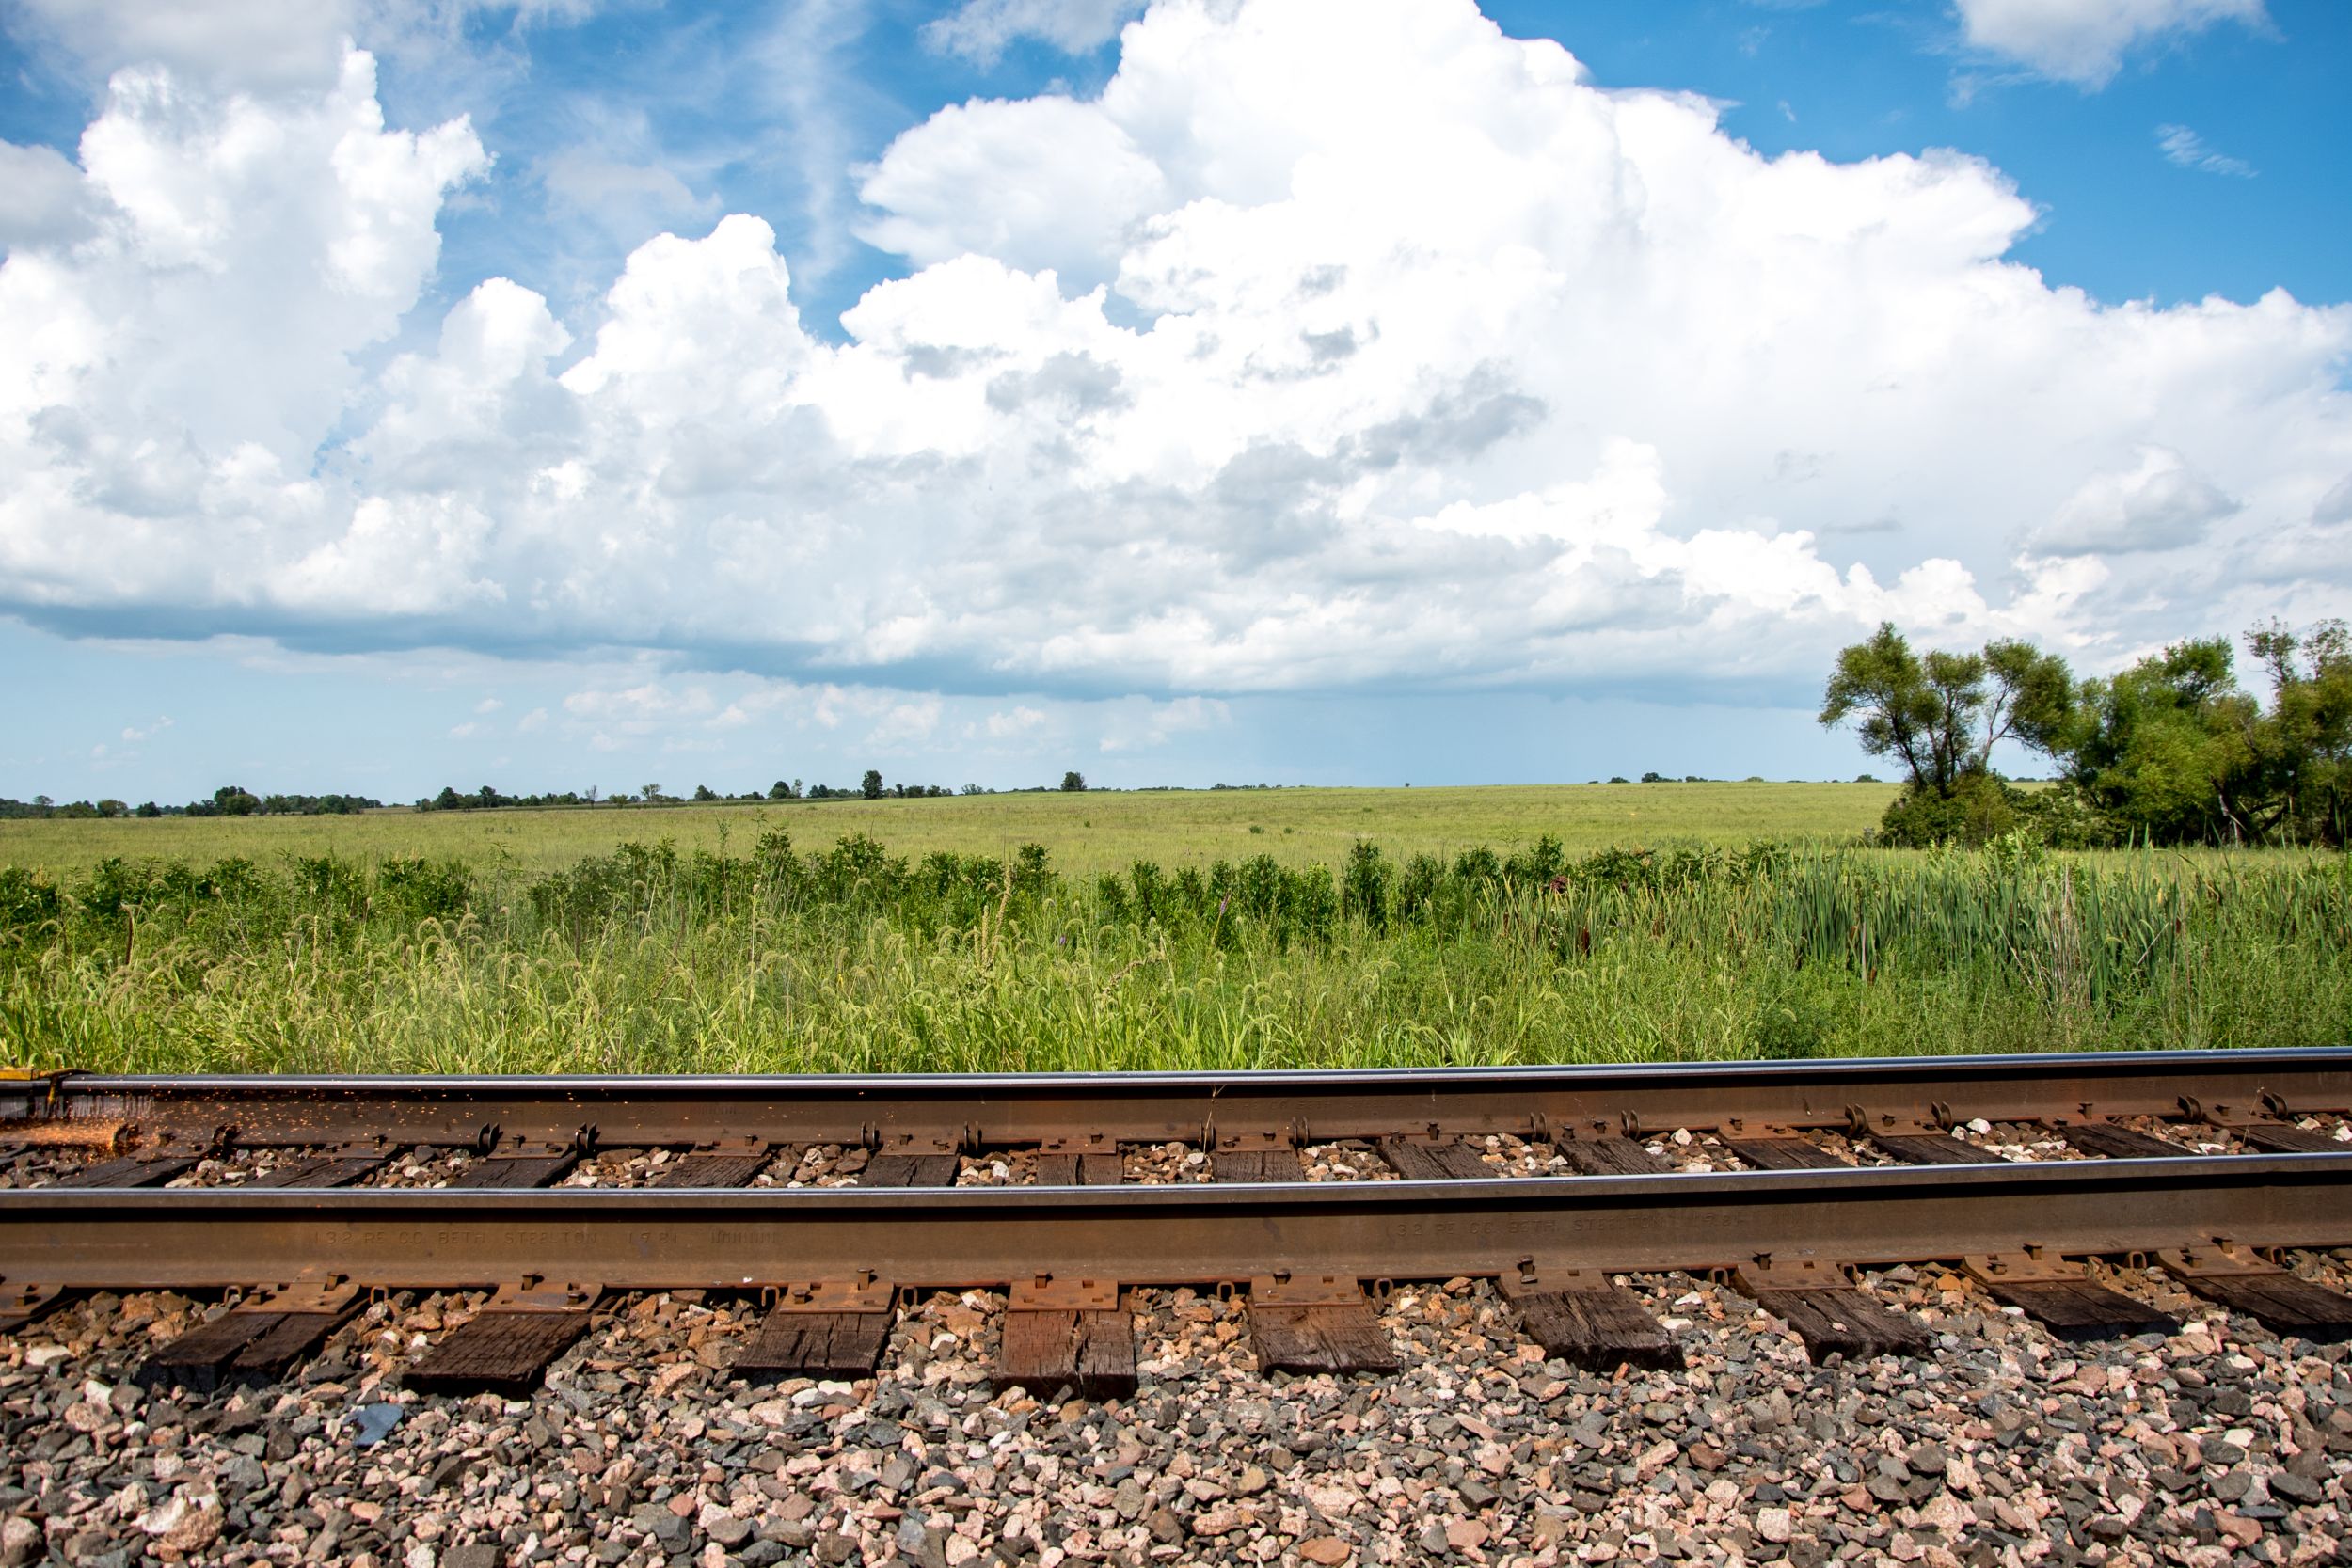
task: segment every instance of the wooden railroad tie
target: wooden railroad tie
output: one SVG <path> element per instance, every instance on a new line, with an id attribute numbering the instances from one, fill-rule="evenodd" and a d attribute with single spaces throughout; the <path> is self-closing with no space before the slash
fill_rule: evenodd
<path id="1" fill-rule="evenodd" d="M 388 1163 L 398 1150 L 393 1147 L 372 1145 L 356 1145 L 324 1150 L 288 1161 L 243 1184 L 255 1190 L 297 1187 L 333 1188 L 348 1185 L 374 1172 Z"/>
<path id="2" fill-rule="evenodd" d="M 1459 1138 L 1434 1137 L 1423 1139 L 1402 1137 L 1378 1140 L 1378 1154 L 1405 1180 L 1453 1180 L 1496 1178 L 1500 1174 L 1495 1167 L 1487 1165 L 1475 1150 Z"/>
<path id="3" fill-rule="evenodd" d="M 1847 1163 L 1789 1128 L 1767 1127 L 1749 1132 L 1717 1132 L 1718 1140 L 1725 1149 L 1746 1164 L 1760 1170 L 1830 1169 L 1846 1167 Z"/>
<path id="4" fill-rule="evenodd" d="M 1817 1359 L 1835 1352 L 1851 1360 L 1888 1354 L 1924 1354 L 1931 1341 L 1924 1327 L 1907 1316 L 1883 1306 L 1852 1285 L 1842 1266 L 1808 1258 L 1783 1261 L 1758 1259 L 1735 1269 L 1732 1283 L 1766 1310 L 1788 1323 Z"/>
<path id="5" fill-rule="evenodd" d="M 1929 1127 L 1871 1128 L 1866 1135 L 1893 1160 L 1912 1165 L 1962 1165 L 1997 1162 L 2001 1157 L 1951 1135 L 1948 1132 Z"/>
<path id="6" fill-rule="evenodd" d="M 1597 1271 L 1540 1267 L 1530 1259 L 1497 1280 L 1502 1293 L 1514 1307 L 1528 1337 L 1549 1355 L 1604 1374 L 1622 1365 L 1642 1369 L 1680 1370 L 1685 1356 L 1662 1325 L 1634 1293 Z"/>
<path id="7" fill-rule="evenodd" d="M 160 1186 L 195 1167 L 204 1156 L 201 1152 L 166 1155 L 154 1154 L 122 1156 L 89 1165 L 64 1177 L 53 1184 L 59 1187 L 114 1189 L 135 1189 Z"/>
<path id="8" fill-rule="evenodd" d="M 856 1180 L 857 1186 L 876 1188 L 942 1188 L 955 1186 L 960 1164 L 951 1146 L 906 1140 L 871 1154 Z"/>
<path id="9" fill-rule="evenodd" d="M 478 1314 L 445 1336 L 426 1357 L 403 1376 L 404 1386 L 419 1392 L 461 1394 L 487 1391 L 512 1396 L 527 1395 L 539 1386 L 547 1367 L 571 1346 L 587 1328 L 603 1287 L 590 1282 L 551 1286 L 532 1278 L 501 1286 Z"/>
<path id="10" fill-rule="evenodd" d="M 450 1189 L 486 1190 L 528 1190 L 551 1186 L 577 1166 L 581 1155 L 577 1145 L 517 1144 L 501 1148 L 480 1158 L 450 1180 Z"/>
<path id="11" fill-rule="evenodd" d="M 1333 1275 L 1286 1275 L 1254 1277 L 1248 1294 L 1248 1323 L 1262 1372 L 1394 1372 L 1400 1366 L 1392 1343 L 1372 1311 L 1358 1281 Z"/>
<path id="12" fill-rule="evenodd" d="M 1214 1181 L 1223 1183 L 1303 1182 L 1307 1178 L 1294 1141 L 1282 1133 L 1263 1132 L 1218 1137 L 1212 1154 L 1211 1176 Z"/>
<path id="13" fill-rule="evenodd" d="M 1565 1136 L 1555 1139 L 1553 1147 L 1581 1174 L 1592 1176 L 1672 1174 L 1676 1168 L 1668 1162 L 1651 1153 L 1641 1140 L 1618 1133 L 1595 1136 Z"/>
<path id="14" fill-rule="evenodd" d="M 797 1283 L 783 1290 L 732 1370 L 755 1382 L 797 1377 L 850 1382 L 874 1375 L 892 1324 L 895 1287 L 869 1275 L 856 1280 Z"/>
<path id="15" fill-rule="evenodd" d="M 1963 1272 L 1999 1300 L 2022 1309 L 2060 1339 L 2074 1341 L 2152 1333 L 2176 1333 L 2181 1325 L 2174 1317 L 2135 1298 L 2094 1283 L 2086 1268 L 2035 1246 L 2021 1251 L 1972 1256 L 1963 1259 Z"/>
<path id="16" fill-rule="evenodd" d="M 1043 1398 L 1067 1388 L 1089 1400 L 1122 1399 L 1136 1391 L 1136 1370 L 1132 1313 L 1123 1307 L 1117 1283 L 1076 1275 L 1041 1275 L 1011 1286 L 1001 1337 L 996 1381 L 1001 1386 L 1018 1385 Z"/>
<path id="17" fill-rule="evenodd" d="M 2252 1249 L 2220 1240 L 2210 1245 L 2159 1252 L 2156 1259 L 2163 1268 L 2196 1294 L 2259 1320 L 2276 1331 L 2320 1342 L 2340 1342 L 2352 1338 L 2352 1298 L 2305 1279 L 2258 1256 Z"/>
<path id="18" fill-rule="evenodd" d="M 1099 1133 L 1081 1137 L 1052 1139 L 1041 1145 L 1035 1158 L 1034 1185 L 1046 1187 L 1117 1186 L 1123 1182 L 1123 1162 L 1114 1141 Z"/>
<path id="19" fill-rule="evenodd" d="M 205 1393 L 230 1383 L 272 1383 L 311 1354 L 360 1307 L 364 1295 L 357 1285 L 338 1275 L 260 1288 L 246 1294 L 226 1311 L 181 1335 L 147 1359 L 135 1376 L 147 1386 L 181 1386 Z"/>
<path id="20" fill-rule="evenodd" d="M 2169 1140 L 2096 1118 L 2079 1122 L 2060 1124 L 2056 1129 L 2069 1144 L 2084 1153 L 2110 1159 L 2192 1158 L 2196 1152 Z"/>
<path id="21" fill-rule="evenodd" d="M 2339 1154 L 2352 1153 L 2352 1144 L 2338 1140 L 2330 1133 L 2283 1121 L 2251 1120 L 2226 1125 L 2225 1130 L 2255 1148 L 2266 1152 L 2282 1153 L 2317 1153 Z"/>
<path id="22" fill-rule="evenodd" d="M 656 1188 L 737 1188 L 747 1186 L 775 1155 L 776 1147 L 765 1140 L 744 1137 L 698 1146 L 662 1168 L 647 1185 Z"/>
<path id="23" fill-rule="evenodd" d="M 12 1333 L 38 1321 L 64 1303 L 69 1294 L 63 1288 L 52 1283 L 8 1279 L 0 1281 L 0 1333 Z"/>

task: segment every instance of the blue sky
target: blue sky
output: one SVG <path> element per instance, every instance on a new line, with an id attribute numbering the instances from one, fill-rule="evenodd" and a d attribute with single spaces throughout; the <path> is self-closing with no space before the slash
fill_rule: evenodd
<path id="1" fill-rule="evenodd" d="M 1883 617 L 1946 645 L 2026 634 L 2097 672 L 2173 638 L 2352 610 L 2352 412 L 2347 412 L 2352 10 L 2315 0 L 1972 0 L 1950 5 L 1206 0 L 820 0 L 757 8 L 661 4 L 192 6 L 171 25 L 129 0 L 8 0 L 0 152 L 0 654 L 17 673 L 0 736 L 0 795 L 183 800 L 224 783 L 408 799 L 439 787 L 761 787 L 775 777 L 1026 785 L 1075 766 L 1102 784 L 1523 782 L 1642 772 L 1848 777 L 1865 762 L 1810 720 L 1827 657 Z"/>

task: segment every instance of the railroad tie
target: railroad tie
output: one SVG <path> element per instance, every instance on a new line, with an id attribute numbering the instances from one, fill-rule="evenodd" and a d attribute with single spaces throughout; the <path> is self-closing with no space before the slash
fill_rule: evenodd
<path id="1" fill-rule="evenodd" d="M 1921 1129 L 1908 1132 L 1872 1131 L 1867 1134 L 1871 1142 L 1899 1163 L 1915 1165 L 1959 1165 L 1982 1164 L 1997 1161 L 1999 1157 L 1943 1132 Z"/>
<path id="2" fill-rule="evenodd" d="M 403 1386 L 417 1392 L 459 1394 L 486 1391 L 514 1396 L 528 1395 L 539 1386 L 547 1367 L 571 1346 L 589 1326 L 592 1310 L 603 1289 L 594 1283 L 552 1286 L 533 1280 L 501 1286 L 481 1312 L 451 1332 L 420 1363 L 404 1373 Z"/>
<path id="3" fill-rule="evenodd" d="M 12 1333 L 40 1320 L 64 1303 L 68 1293 L 63 1288 L 50 1283 L 30 1281 L 0 1280 L 0 1333 Z"/>
<path id="4" fill-rule="evenodd" d="M 1454 1180 L 1496 1178 L 1500 1173 L 1486 1164 L 1476 1151 L 1460 1139 L 1429 1139 L 1390 1138 L 1380 1140 L 1377 1146 L 1381 1157 L 1405 1180 Z"/>
<path id="5" fill-rule="evenodd" d="M 1377 1321 L 1357 1280 L 1327 1275 L 1253 1278 L 1248 1304 L 1249 1326 L 1261 1372 L 1395 1372 L 1400 1365 L 1392 1343 Z"/>
<path id="6" fill-rule="evenodd" d="M 1788 1130 L 1772 1129 L 1752 1135 L 1717 1134 L 1719 1143 L 1733 1155 L 1753 1168 L 1766 1170 L 1829 1169 L 1844 1167 L 1846 1163 L 1803 1136 Z"/>
<path id="7" fill-rule="evenodd" d="M 2222 1241 L 2210 1245 L 2158 1252 L 2157 1261 L 2197 1295 L 2257 1319 L 2277 1332 L 2295 1334 L 2313 1341 L 2333 1343 L 2352 1338 L 2352 1298 L 2307 1280 L 2262 1258 L 2249 1248 Z"/>
<path id="8" fill-rule="evenodd" d="M 1122 1307 L 1117 1283 L 1082 1277 L 1041 1275 L 1011 1285 L 1001 1336 L 995 1382 L 1001 1386 L 1020 1386 L 1043 1398 L 1067 1388 L 1090 1401 L 1124 1398 L 1136 1391 L 1136 1374 L 1132 1313 Z"/>
<path id="9" fill-rule="evenodd" d="M 1531 1260 L 1498 1279 L 1501 1291 L 1516 1309 L 1525 1332 L 1547 1354 L 1604 1374 L 1624 1364 L 1637 1369 L 1680 1370 L 1685 1356 L 1660 1322 L 1631 1291 L 1612 1282 L 1606 1275 L 1579 1270 L 1537 1269 Z"/>
<path id="10" fill-rule="evenodd" d="M 937 1188 L 956 1186 L 959 1162 L 952 1150 L 903 1146 L 871 1155 L 855 1183 L 864 1187 L 913 1188 Z"/>
<path id="11" fill-rule="evenodd" d="M 397 1149 L 369 1146 L 329 1150 L 288 1162 L 243 1184 L 250 1189 L 303 1188 L 330 1188 L 345 1186 L 369 1175 L 389 1161 Z"/>
<path id="12" fill-rule="evenodd" d="M 2070 1145 L 2084 1153 L 2106 1159 L 2194 1158 L 2195 1151 L 2162 1137 L 2126 1128 L 2106 1120 L 2087 1120 L 2082 1122 L 2060 1124 L 2056 1128 Z"/>
<path id="13" fill-rule="evenodd" d="M 697 1147 L 663 1167 L 647 1185 L 656 1188 L 739 1188 L 747 1186 L 774 1157 L 776 1147 L 763 1140 L 748 1139 Z"/>
<path id="14" fill-rule="evenodd" d="M 2227 1125 L 2226 1130 L 2261 1151 L 2278 1153 L 2352 1154 L 2352 1143 L 2337 1140 L 2331 1133 L 2281 1121 L 2254 1120 Z"/>
<path id="15" fill-rule="evenodd" d="M 194 1153 L 180 1155 L 153 1156 L 123 1156 L 83 1168 L 55 1182 L 58 1187 L 132 1189 L 160 1186 L 196 1166 L 203 1156 Z"/>
<path id="16" fill-rule="evenodd" d="M 448 1182 L 449 1189 L 491 1190 L 529 1190 L 550 1186 L 573 1170 L 581 1156 L 579 1148 L 548 1145 L 516 1148 L 513 1152 L 496 1152 L 478 1159 Z"/>
<path id="17" fill-rule="evenodd" d="M 2180 1323 L 2172 1315 L 2130 1296 L 2092 1282 L 2086 1269 L 2036 1246 L 2022 1251 L 1970 1256 L 1963 1259 L 1963 1271 L 1997 1299 L 2022 1309 L 2059 1339 L 2073 1341 L 2179 1331 Z"/>
<path id="18" fill-rule="evenodd" d="M 1766 1310 L 1785 1322 L 1816 1359 L 1836 1352 L 1851 1361 L 1884 1354 L 1916 1354 L 1926 1352 L 1931 1340 L 1925 1328 L 1906 1315 L 1887 1308 L 1853 1286 L 1839 1266 L 1810 1259 L 1768 1262 L 1760 1259 L 1734 1270 L 1733 1284 Z"/>
<path id="19" fill-rule="evenodd" d="M 1209 1180 L 1216 1182 L 1303 1182 L 1308 1177 L 1308 1168 L 1298 1162 L 1298 1149 L 1276 1133 L 1262 1133 L 1251 1138 L 1223 1138 L 1209 1161 Z"/>
<path id="20" fill-rule="evenodd" d="M 891 1327 L 894 1287 L 870 1275 L 861 1280 L 811 1282 L 793 1285 L 782 1291 L 732 1369 L 736 1374 L 756 1382 L 797 1377 L 850 1382 L 874 1375 Z"/>
<path id="21" fill-rule="evenodd" d="M 344 1278 L 337 1277 L 260 1289 L 246 1296 L 222 1314 L 185 1332 L 147 1358 L 135 1376 L 143 1386 L 180 1386 L 209 1393 L 230 1382 L 272 1382 L 311 1353 L 359 1307 L 359 1290 Z"/>
<path id="22" fill-rule="evenodd" d="M 1123 1162 L 1113 1141 L 1097 1133 L 1077 1138 L 1057 1138 L 1041 1145 L 1035 1158 L 1033 1185 L 1053 1187 L 1086 1186 L 1116 1186 L 1123 1183 Z"/>
<path id="23" fill-rule="evenodd" d="M 1651 1154 L 1645 1145 L 1633 1138 L 1620 1135 L 1604 1135 L 1588 1137 L 1562 1137 L 1555 1140 L 1553 1148 L 1581 1175 L 1654 1175 L 1673 1173 L 1675 1167 L 1661 1157 Z"/>

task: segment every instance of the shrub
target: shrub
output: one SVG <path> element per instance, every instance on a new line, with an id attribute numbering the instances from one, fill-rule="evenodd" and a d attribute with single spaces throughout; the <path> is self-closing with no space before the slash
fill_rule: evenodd
<path id="1" fill-rule="evenodd" d="M 2019 826 L 2019 792 L 1986 774 L 1973 774 L 1963 779 L 1948 795 L 1929 786 L 1912 786 L 1888 806 L 1875 836 L 1876 842 L 1886 847 L 1925 847 L 1947 842 L 1975 847 Z"/>

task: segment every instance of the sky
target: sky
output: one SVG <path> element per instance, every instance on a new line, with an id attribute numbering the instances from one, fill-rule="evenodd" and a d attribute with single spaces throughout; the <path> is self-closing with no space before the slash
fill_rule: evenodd
<path id="1" fill-rule="evenodd" d="M 458 788 L 744 791 L 783 780 L 1100 784 L 1529 783 L 1640 774 L 1843 778 L 1873 764 L 1813 719 L 1835 652 L 1889 620 L 1924 646 L 2024 636 L 2100 674 L 2178 639 L 2352 614 L 2352 10 L 2336 0 L 0 0 L 0 796 L 183 800 L 223 785 L 404 799 Z"/>

